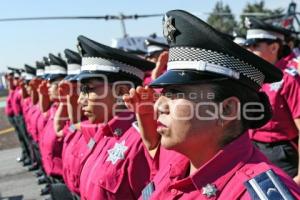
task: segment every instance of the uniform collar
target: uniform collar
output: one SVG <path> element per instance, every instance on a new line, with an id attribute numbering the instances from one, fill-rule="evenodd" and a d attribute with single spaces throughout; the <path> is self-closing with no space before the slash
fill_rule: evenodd
<path id="1" fill-rule="evenodd" d="M 103 124 L 93 124 L 88 121 L 89 120 L 85 120 L 81 122 L 80 123 L 80 129 L 83 136 L 87 143 L 89 142 L 92 137 L 93 139 L 96 135 L 98 136 L 102 136 L 102 132 L 105 132 L 105 130 L 104 130 L 106 126 Z"/>
<path id="2" fill-rule="evenodd" d="M 115 116 L 106 124 L 91 124 L 88 120 L 81 122 L 81 131 L 87 143 L 92 138 L 96 141 L 105 136 L 113 137 L 111 136 L 119 137 L 130 128 L 132 123 L 135 119 L 135 117 L 134 113 L 130 112 L 120 112 Z"/>
<path id="3" fill-rule="evenodd" d="M 222 149 L 211 159 L 191 176 L 188 176 L 190 164 L 187 161 L 185 164 L 181 163 L 171 166 L 170 171 L 170 178 L 173 183 L 171 187 L 179 190 L 183 190 L 186 188 L 190 188 L 192 184 L 196 189 L 201 191 L 203 187 L 209 184 L 215 185 L 218 191 L 222 190 L 223 188 L 239 168 L 241 168 L 251 157 L 254 151 L 254 148 L 250 140 L 247 132 L 237 138 L 231 143 L 227 145 Z"/>
<path id="4" fill-rule="evenodd" d="M 289 61 L 293 59 L 294 57 L 295 59 L 295 55 L 294 52 L 291 52 L 290 54 L 282 58 L 275 63 L 275 66 L 280 69 L 282 70 L 286 68 Z"/>
<path id="5" fill-rule="evenodd" d="M 131 126 L 132 124 L 135 120 L 135 114 L 132 112 L 126 111 L 125 111 L 117 113 L 107 124 L 108 128 L 107 136 L 121 137 Z"/>

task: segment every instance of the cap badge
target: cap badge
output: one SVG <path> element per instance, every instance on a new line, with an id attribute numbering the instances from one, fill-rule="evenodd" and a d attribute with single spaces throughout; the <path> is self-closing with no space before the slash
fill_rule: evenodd
<path id="1" fill-rule="evenodd" d="M 251 28 L 252 23 L 251 22 L 250 18 L 246 17 L 244 21 L 244 24 L 247 29 Z"/>
<path id="2" fill-rule="evenodd" d="M 124 156 L 125 151 L 129 148 L 126 146 L 125 145 L 125 140 L 124 140 L 120 143 L 115 143 L 115 144 L 113 148 L 108 150 L 108 153 L 109 155 L 106 161 L 110 161 L 113 165 L 117 163 L 118 160 L 121 160 L 125 158 L 125 154 Z"/>
<path id="3" fill-rule="evenodd" d="M 208 197 L 209 198 L 215 196 L 216 196 L 217 190 L 216 186 L 213 184 L 208 184 L 202 188 L 202 194 Z"/>
<path id="4" fill-rule="evenodd" d="M 80 43 L 79 43 L 75 46 L 77 46 L 77 49 L 80 55 L 83 56 L 83 51 L 81 45 L 80 47 Z"/>
<path id="5" fill-rule="evenodd" d="M 173 19 L 172 17 L 168 17 L 166 14 L 163 21 L 163 33 L 164 37 L 169 41 L 167 42 L 171 42 L 175 40 L 174 35 L 175 31 L 176 33 L 176 28 L 172 25 Z"/>
<path id="6" fill-rule="evenodd" d="M 182 76 L 185 76 L 185 72 L 183 71 L 178 73 L 180 74 L 178 75 Z"/>

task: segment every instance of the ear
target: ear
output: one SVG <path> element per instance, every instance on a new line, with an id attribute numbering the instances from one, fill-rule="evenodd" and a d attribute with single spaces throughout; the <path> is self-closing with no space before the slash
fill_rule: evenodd
<path id="1" fill-rule="evenodd" d="M 117 96 L 123 96 L 124 94 L 128 94 L 130 89 L 129 85 L 123 84 L 117 84 L 113 87 L 115 87 L 115 94 L 117 94 Z"/>
<path id="2" fill-rule="evenodd" d="M 274 54 L 277 55 L 279 50 L 280 46 L 277 42 L 273 42 L 275 43 L 270 44 L 270 51 L 274 56 Z"/>
<path id="3" fill-rule="evenodd" d="M 223 119 L 224 124 L 230 123 L 229 122 L 239 118 L 240 116 L 240 110 L 241 112 L 240 104 L 240 100 L 236 97 L 232 96 L 224 100 L 220 105 L 220 116 L 219 116 L 222 121 Z"/>

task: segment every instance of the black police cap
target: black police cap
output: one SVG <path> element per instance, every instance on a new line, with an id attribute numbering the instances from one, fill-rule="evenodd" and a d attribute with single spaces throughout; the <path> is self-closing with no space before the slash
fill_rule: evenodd
<path id="1" fill-rule="evenodd" d="M 54 55 L 50 53 L 49 56 L 49 69 L 47 73 L 48 73 L 47 80 L 52 81 L 53 81 L 59 78 L 64 78 L 67 74 L 67 65 L 65 61 L 60 57 Z"/>
<path id="2" fill-rule="evenodd" d="M 68 75 L 63 79 L 71 81 L 76 81 L 76 79 L 74 79 L 75 75 L 79 74 L 80 73 L 81 65 L 81 61 L 82 59 L 79 53 L 76 52 L 66 48 L 64 52 L 67 59 L 67 73 Z"/>
<path id="3" fill-rule="evenodd" d="M 164 43 L 160 42 L 150 39 L 146 39 L 144 42 L 144 43 L 147 47 L 147 55 L 150 56 L 154 55 L 156 53 L 164 51 L 169 49 L 169 45 Z"/>
<path id="4" fill-rule="evenodd" d="M 34 78 L 35 76 L 36 78 L 36 70 L 37 72 L 36 68 L 33 67 L 27 64 L 24 65 L 25 71 L 25 80 L 30 80 Z"/>
<path id="5" fill-rule="evenodd" d="M 194 84 L 219 77 L 228 77 L 256 90 L 260 88 L 263 83 L 268 83 L 281 80 L 282 76 L 282 72 L 271 64 L 236 44 L 225 36 L 200 19 L 185 11 L 179 10 L 168 11 L 164 18 L 164 23 L 163 32 L 170 46 L 169 53 L 168 70 L 149 85 L 153 87 L 162 87 L 168 85 Z"/>
<path id="6" fill-rule="evenodd" d="M 82 80 L 83 78 L 92 77 L 94 73 L 96 78 L 98 74 L 102 74 L 108 76 L 111 80 L 115 81 L 122 80 L 130 80 L 134 82 L 143 80 L 145 74 L 143 72 L 151 70 L 155 67 L 155 64 L 153 63 L 119 49 L 114 48 L 101 44 L 88 38 L 83 36 L 79 36 L 78 39 L 79 42 L 78 47 L 82 55 L 82 62 L 81 73 L 77 78 Z"/>

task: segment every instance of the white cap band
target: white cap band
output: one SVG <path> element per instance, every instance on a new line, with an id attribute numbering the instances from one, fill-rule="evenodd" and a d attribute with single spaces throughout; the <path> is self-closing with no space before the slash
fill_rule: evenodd
<path id="1" fill-rule="evenodd" d="M 246 38 L 249 39 L 272 39 L 274 40 L 279 39 L 284 40 L 284 35 L 282 34 L 270 31 L 268 31 L 261 29 L 249 29 L 248 31 L 247 29 L 247 34 Z"/>
<path id="2" fill-rule="evenodd" d="M 49 68 L 48 74 L 67 74 L 67 70 L 63 67 L 58 65 L 50 65 Z"/>
<path id="3" fill-rule="evenodd" d="M 103 58 L 93 57 L 83 57 L 82 60 L 82 66 L 81 71 L 104 71 L 108 72 L 117 73 L 120 71 L 133 75 L 137 77 L 142 80 L 143 80 L 144 76 L 144 72 L 141 70 L 133 66 L 125 64 L 115 60 L 108 60 Z"/>
<path id="4" fill-rule="evenodd" d="M 68 64 L 67 69 L 68 67 L 67 74 L 70 75 L 75 75 L 80 73 L 81 65 L 77 64 Z"/>

